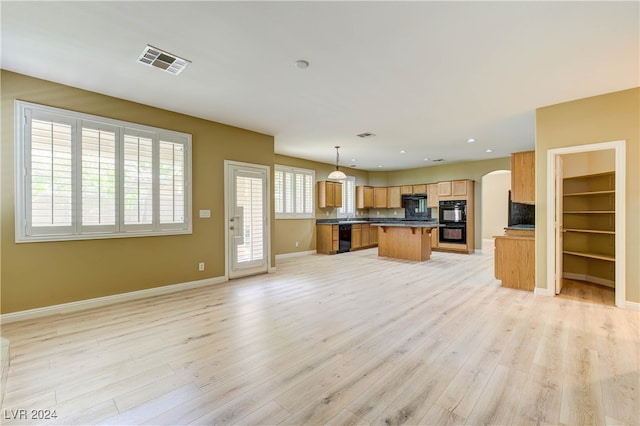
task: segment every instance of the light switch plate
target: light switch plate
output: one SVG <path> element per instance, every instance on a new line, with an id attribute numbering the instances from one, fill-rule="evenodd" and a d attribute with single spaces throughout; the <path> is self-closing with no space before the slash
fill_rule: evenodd
<path id="1" fill-rule="evenodd" d="M 211 216 L 211 210 L 207 210 L 209 209 L 205 210 L 199 210 L 199 217 L 202 218 L 210 218 Z"/>

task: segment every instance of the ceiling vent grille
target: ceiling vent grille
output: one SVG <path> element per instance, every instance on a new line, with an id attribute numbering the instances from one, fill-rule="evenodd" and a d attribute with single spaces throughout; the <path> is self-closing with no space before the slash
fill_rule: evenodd
<path id="1" fill-rule="evenodd" d="M 358 137 L 363 138 L 373 137 L 377 135 L 374 134 L 369 132 L 363 132 L 365 133 L 357 134 Z"/>
<path id="2" fill-rule="evenodd" d="M 184 69 L 191 61 L 182 58 L 149 45 L 147 45 L 141 54 L 138 59 L 139 62 L 149 66 L 157 67 L 173 75 L 177 75 L 184 70 Z"/>

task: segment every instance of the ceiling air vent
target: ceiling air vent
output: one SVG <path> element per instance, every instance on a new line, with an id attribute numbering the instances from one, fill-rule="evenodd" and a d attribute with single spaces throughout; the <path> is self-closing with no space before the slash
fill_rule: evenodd
<path id="1" fill-rule="evenodd" d="M 443 162 L 446 160 L 442 159 L 436 159 L 432 160 L 432 162 Z"/>
<path id="2" fill-rule="evenodd" d="M 366 133 L 357 134 L 358 137 L 363 138 L 374 137 L 375 135 L 375 134 L 368 132 L 364 132 Z"/>
<path id="3" fill-rule="evenodd" d="M 174 75 L 179 74 L 191 61 L 182 58 L 149 45 L 147 45 L 137 60 L 143 64 L 159 68 Z"/>

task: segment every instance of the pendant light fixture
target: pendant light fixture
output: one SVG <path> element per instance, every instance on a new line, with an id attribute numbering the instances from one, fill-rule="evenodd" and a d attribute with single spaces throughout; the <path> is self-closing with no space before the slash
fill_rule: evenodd
<path id="1" fill-rule="evenodd" d="M 329 179 L 339 180 L 343 180 L 347 177 L 345 173 L 339 170 L 339 150 L 340 146 L 335 146 L 336 150 L 336 170 L 332 171 L 328 176 Z"/>

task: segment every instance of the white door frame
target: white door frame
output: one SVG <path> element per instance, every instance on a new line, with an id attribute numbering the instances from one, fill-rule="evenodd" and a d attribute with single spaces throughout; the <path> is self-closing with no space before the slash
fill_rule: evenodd
<path id="1" fill-rule="evenodd" d="M 229 172 L 231 166 L 255 168 L 264 170 L 266 175 L 266 195 L 265 200 L 266 222 L 267 226 L 265 228 L 266 250 L 267 272 L 272 272 L 271 261 L 271 208 L 270 204 L 271 200 L 271 168 L 265 165 L 229 160 L 224 160 L 224 222 L 225 254 L 225 279 L 230 280 L 230 246 L 229 225 L 230 221 L 229 214 L 229 204 L 232 198 L 231 189 L 233 184 L 229 180 Z"/>
<path id="2" fill-rule="evenodd" d="M 625 140 L 614 141 L 553 149 L 547 150 L 547 243 L 546 247 L 547 255 L 547 294 L 555 296 L 555 285 L 557 273 L 561 275 L 562 271 L 556 271 L 556 226 L 555 219 L 557 198 L 563 195 L 556 192 L 556 157 L 562 155 L 592 151 L 608 150 L 615 149 L 615 251 L 616 255 L 615 270 L 615 304 L 619 307 L 624 307 L 626 302 L 625 294 L 626 290 L 626 236 L 625 227 L 626 219 L 625 200 L 626 163 Z"/>

